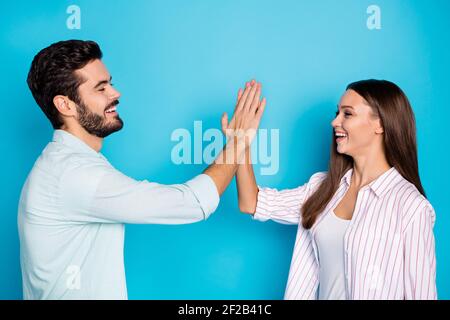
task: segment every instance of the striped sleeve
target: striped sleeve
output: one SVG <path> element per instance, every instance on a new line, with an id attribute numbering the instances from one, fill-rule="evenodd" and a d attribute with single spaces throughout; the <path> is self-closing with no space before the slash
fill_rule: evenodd
<path id="1" fill-rule="evenodd" d="M 314 190 L 326 176 L 327 172 L 319 172 L 314 174 L 306 184 L 293 189 L 278 190 L 276 189 L 259 187 L 256 210 L 253 218 L 260 221 L 272 220 L 279 223 L 286 224 L 299 224 L 300 220 L 300 213 L 301 207 Z"/>
<path id="2" fill-rule="evenodd" d="M 406 230 L 404 239 L 405 255 L 405 268 L 404 272 L 405 282 L 405 299 L 410 300 L 430 300 L 437 299 L 436 278 L 435 238 L 434 240 L 433 229 L 435 221 L 435 211 L 429 203 L 416 212 L 412 220 L 409 224 Z"/>

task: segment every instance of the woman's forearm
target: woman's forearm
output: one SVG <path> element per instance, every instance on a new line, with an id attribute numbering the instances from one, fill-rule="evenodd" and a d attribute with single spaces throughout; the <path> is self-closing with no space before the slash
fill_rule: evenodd
<path id="1" fill-rule="evenodd" d="M 245 159 L 244 164 L 239 164 L 236 175 L 236 180 L 238 195 L 239 208 L 242 212 L 251 214 L 255 213 L 257 203 L 258 189 L 255 178 L 253 168 L 251 161 L 251 155 L 250 148 L 246 148 Z"/>

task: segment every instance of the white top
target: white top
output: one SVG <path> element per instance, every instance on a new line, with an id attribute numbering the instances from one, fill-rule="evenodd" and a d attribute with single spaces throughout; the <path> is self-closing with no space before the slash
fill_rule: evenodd
<path id="1" fill-rule="evenodd" d="M 345 257 L 345 272 L 348 300 L 431 299 L 437 299 L 435 243 L 433 231 L 436 215 L 430 202 L 418 191 L 416 187 L 402 176 L 396 168 L 392 167 L 373 181 L 359 190 L 353 215 L 344 237 Z M 310 229 L 303 228 L 301 212 L 303 205 L 317 189 L 327 176 L 326 172 L 315 173 L 306 183 L 296 188 L 280 190 L 259 187 L 257 207 L 253 218 L 262 221 L 272 220 L 281 223 L 298 225 L 297 232 L 285 294 L 285 299 L 318 299 L 319 275 L 318 251 L 313 240 L 318 227 L 323 219 L 333 210 L 342 199 L 350 186 L 353 169 L 349 169 L 341 179 L 338 189 Z"/>
<path id="2" fill-rule="evenodd" d="M 319 271 L 319 284 L 318 295 L 319 300 L 346 300 L 345 275 L 344 248 L 344 237 L 350 220 L 340 219 L 333 211 L 325 217 L 317 228 L 314 240 L 318 249 Z"/>
<path id="3" fill-rule="evenodd" d="M 219 200 L 217 189 L 209 176 L 202 174 L 183 184 L 163 185 L 146 181 L 137 181 L 126 176 L 114 168 L 102 154 L 98 153 L 76 137 L 63 130 L 56 130 L 52 141 L 46 147 L 36 162 L 24 185 L 19 203 L 18 222 L 20 241 L 20 255 L 23 283 L 23 299 L 127 299 L 123 251 L 124 243 L 124 223 L 142 224 L 146 223 L 173 224 L 191 223 L 206 219 L 217 207 Z"/>

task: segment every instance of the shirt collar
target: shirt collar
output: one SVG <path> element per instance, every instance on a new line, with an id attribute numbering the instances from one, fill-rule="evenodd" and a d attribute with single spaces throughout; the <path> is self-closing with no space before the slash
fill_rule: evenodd
<path id="1" fill-rule="evenodd" d="M 373 181 L 364 187 L 362 188 L 370 188 L 379 198 L 383 195 L 388 191 L 399 181 L 403 178 L 399 172 L 394 168 L 396 167 L 392 167 Z M 350 168 L 345 174 L 341 180 L 344 180 L 347 185 L 350 186 L 353 169 L 354 168 Z"/>
<path id="2" fill-rule="evenodd" d="M 54 131 L 54 132 L 52 141 L 55 142 L 63 144 L 80 153 L 86 153 L 94 155 L 98 157 L 104 158 L 101 153 L 98 152 L 93 149 L 88 145 L 80 139 L 65 130 L 58 129 Z"/>

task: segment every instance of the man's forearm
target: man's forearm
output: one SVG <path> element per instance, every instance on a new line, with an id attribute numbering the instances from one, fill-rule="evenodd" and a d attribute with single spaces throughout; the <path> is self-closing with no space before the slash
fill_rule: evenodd
<path id="1" fill-rule="evenodd" d="M 239 165 L 243 160 L 245 153 L 246 146 L 243 139 L 238 138 L 234 137 L 226 144 L 224 148 L 214 161 L 203 173 L 209 175 L 214 182 L 217 188 L 219 195 L 221 195 L 225 190 L 230 183 L 237 170 Z"/>

